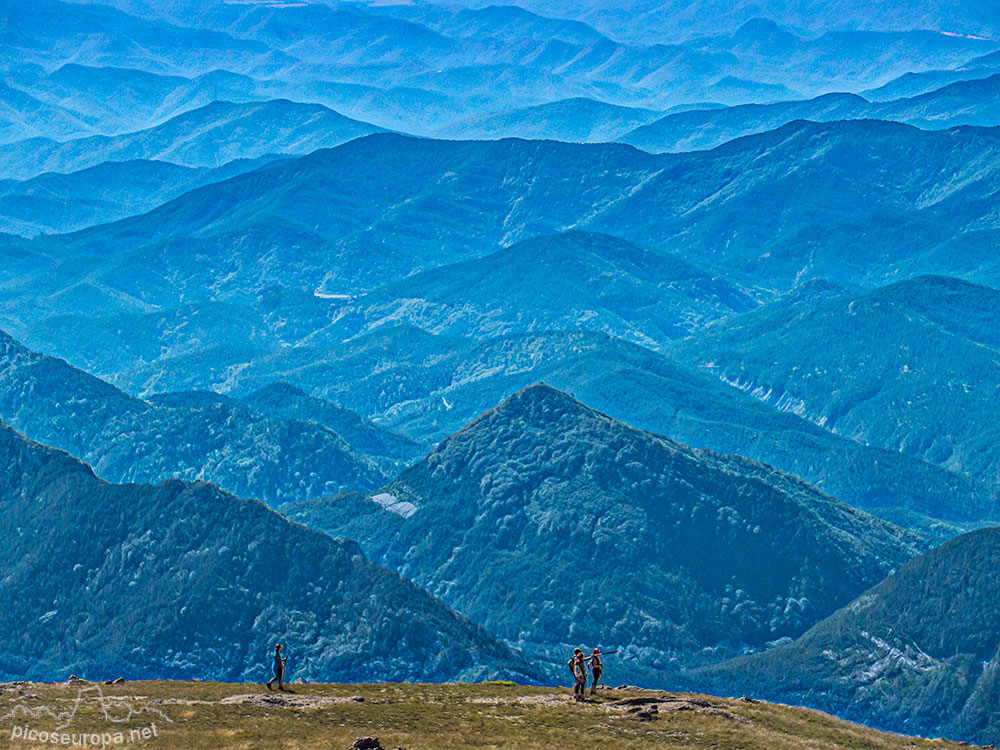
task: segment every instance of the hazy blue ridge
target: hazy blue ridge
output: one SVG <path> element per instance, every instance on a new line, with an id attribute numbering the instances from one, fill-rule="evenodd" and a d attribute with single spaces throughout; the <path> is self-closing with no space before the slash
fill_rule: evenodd
<path id="1" fill-rule="evenodd" d="M 69 172 L 96 166 L 109 161 L 156 160 L 191 167 L 219 167 L 237 159 L 257 159 L 268 154 L 300 154 L 337 145 L 357 137 L 380 131 L 375 126 L 349 119 L 320 105 L 295 103 L 285 100 L 246 103 L 216 102 L 179 115 L 150 129 L 114 136 L 97 136 L 60 142 L 49 139 L 32 139 L 0 147 L 0 175 L 22 179 L 50 171 Z"/>
<path id="2" fill-rule="evenodd" d="M 948 277 L 926 276 L 833 301 L 760 310 L 706 330 L 690 348 L 692 359 L 719 376 L 773 404 L 779 401 L 826 429 L 862 442 L 913 455 L 995 486 L 1000 466 L 996 445 L 996 391 L 999 338 L 992 323 L 1000 293 L 995 289 Z"/>
<path id="3" fill-rule="evenodd" d="M 143 160 L 108 162 L 67 174 L 51 172 L 26 180 L 0 180 L 0 230 L 29 237 L 42 233 L 51 234 L 70 232 L 144 213 L 196 187 L 226 179 L 280 158 L 272 154 L 253 160 L 238 159 L 218 168 L 192 168 L 163 162 Z"/>
<path id="4" fill-rule="evenodd" d="M 320 496 L 345 488 L 377 487 L 387 479 L 377 461 L 357 451 L 335 432 L 317 422 L 283 418 L 269 418 L 227 398 L 213 394 L 185 394 L 148 401 L 137 399 L 59 360 L 31 352 L 4 334 L 0 334 L 0 419 L 39 440 L 80 455 L 101 476 L 115 482 L 157 482 L 166 478 L 213 481 L 241 494 L 274 503 Z"/>

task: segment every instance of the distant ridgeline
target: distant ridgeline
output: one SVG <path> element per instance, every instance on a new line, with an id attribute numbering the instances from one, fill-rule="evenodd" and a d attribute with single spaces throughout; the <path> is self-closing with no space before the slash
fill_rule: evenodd
<path id="1" fill-rule="evenodd" d="M 997 284 L 994 169 L 998 130 L 969 128 L 930 133 L 894 123 L 854 121 L 822 124 L 798 122 L 709 151 L 653 156 L 624 146 L 515 141 L 460 143 L 375 135 L 198 188 L 140 217 L 32 241 L 0 236 L 7 263 L 0 271 L 7 301 L 0 315 L 10 332 L 36 350 L 54 353 L 134 394 L 211 390 L 239 400 L 281 381 L 425 444 L 441 439 L 520 388 L 544 380 L 621 419 L 693 445 L 765 461 L 847 502 L 941 538 L 997 517 L 994 377 L 990 284 Z M 115 452 L 70 427 L 63 443 L 53 430 L 37 437 L 99 463 L 109 479 L 156 478 L 165 471 L 220 481 L 235 491 L 276 502 L 380 485 L 423 449 L 361 448 L 335 424 L 328 424 L 347 444 L 293 427 L 284 442 L 327 443 L 333 468 L 293 468 L 298 477 L 254 477 L 227 468 L 238 453 L 228 428 L 217 427 L 211 472 L 202 447 L 191 457 L 156 456 L 153 470 L 128 457 L 114 469 Z M 162 407 L 198 409 L 220 419 L 236 407 L 234 401 L 174 398 L 149 402 L 140 411 L 173 419 Z M 259 425 L 308 419 L 309 411 L 265 413 L 246 400 Z M 45 406 L 33 399 L 21 416 L 5 415 L 16 427 Z"/>
<path id="2" fill-rule="evenodd" d="M 119 161 L 141 140 L 146 157 L 174 161 L 251 157 L 251 151 L 301 153 L 329 144 L 325 138 L 349 136 L 352 128 L 384 128 L 424 135 L 495 138 L 507 135 L 575 140 L 616 140 L 680 108 L 798 100 L 833 92 L 865 93 L 874 102 L 925 93 L 953 82 L 981 79 L 996 69 L 1000 20 L 992 3 L 885 2 L 874 20 L 869 6 L 859 0 L 817 13 L 813 4 L 773 2 L 738 7 L 716 0 L 635 5 L 534 3 L 541 15 L 508 6 L 470 10 L 433 4 L 369 7 L 360 3 L 206 4 L 194 1 L 137 4 L 110 0 L 103 4 L 37 0 L 31 4 L 7 3 L 0 11 L 5 69 L 0 143 L 15 143 L 30 163 L 66 157 L 65 169 L 86 149 Z M 979 123 L 976 96 L 953 106 L 946 113 L 933 104 L 848 109 L 842 113 L 807 110 L 793 117 L 847 116 L 923 121 L 930 125 Z M 281 102 L 304 105 L 291 121 L 263 112 L 235 117 L 200 108 Z"/>
<path id="3" fill-rule="evenodd" d="M 277 4 L 34 1 L 0 6 L 0 529 L 5 543 L 0 588 L 0 678 L 141 677 L 262 681 L 275 641 L 287 644 L 292 680 L 562 680 L 567 652 L 577 646 L 610 648 L 607 679 L 796 701 L 885 728 L 996 744 L 1000 535 L 1000 340 L 1000 4 L 965 0 L 958 3 L 844 0 L 818 16 L 813 3 L 524 1 L 529 8 L 291 3 Z"/>
<path id="4" fill-rule="evenodd" d="M 291 388 L 274 386 L 240 400 L 209 392 L 170 393 L 145 400 L 137 399 L 55 358 L 32 353 L 0 331 L 0 416 L 15 428 L 88 461 L 97 473 L 114 482 L 156 482 L 165 477 L 213 481 L 243 496 L 254 496 L 273 504 L 334 493 L 342 489 L 375 488 L 386 482 L 390 473 L 422 452 L 414 441 L 364 420 L 355 414 Z"/>

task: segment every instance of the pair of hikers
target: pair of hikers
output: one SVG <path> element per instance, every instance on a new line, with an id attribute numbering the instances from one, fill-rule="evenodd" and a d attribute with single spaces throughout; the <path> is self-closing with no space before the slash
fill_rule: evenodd
<path id="1" fill-rule="evenodd" d="M 287 661 L 287 657 L 282 657 L 281 653 L 282 645 L 278 643 L 275 647 L 274 660 L 274 665 L 275 675 L 265 684 L 270 691 L 274 682 L 277 681 L 279 690 L 284 691 L 283 680 L 285 669 L 285 664 Z"/>
<path id="2" fill-rule="evenodd" d="M 603 671 L 602 651 L 595 647 L 591 656 L 584 657 L 582 649 L 576 648 L 568 666 L 575 679 L 574 696 L 576 700 L 581 701 L 585 699 L 587 680 L 587 662 L 590 662 L 590 669 L 592 676 L 591 695 L 596 695 L 597 686 L 601 679 Z M 274 654 L 274 676 L 265 684 L 269 690 L 273 689 L 272 684 L 277 681 L 279 690 L 284 691 L 283 681 L 287 657 L 282 656 L 282 644 L 276 644 Z"/>
<path id="3" fill-rule="evenodd" d="M 584 657 L 582 649 L 576 648 L 573 655 L 568 664 L 571 673 L 575 679 L 574 692 L 574 698 L 578 701 L 585 700 L 587 681 L 587 662 L 590 662 L 590 669 L 593 679 L 590 691 L 590 695 L 596 695 L 598 682 L 601 678 L 603 670 L 602 652 L 595 647 L 591 656 Z"/>

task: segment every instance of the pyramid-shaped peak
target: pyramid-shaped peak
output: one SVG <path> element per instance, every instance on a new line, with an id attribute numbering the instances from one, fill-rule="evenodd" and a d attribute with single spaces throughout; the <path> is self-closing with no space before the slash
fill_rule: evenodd
<path id="1" fill-rule="evenodd" d="M 497 406 L 481 415 L 466 426 L 462 432 L 482 426 L 487 421 L 494 430 L 498 424 L 508 421 L 518 421 L 534 427 L 550 428 L 567 417 L 577 420 L 583 418 L 603 421 L 626 428 L 626 426 L 595 410 L 579 401 L 571 394 L 541 382 L 522 389 L 509 397 Z"/>

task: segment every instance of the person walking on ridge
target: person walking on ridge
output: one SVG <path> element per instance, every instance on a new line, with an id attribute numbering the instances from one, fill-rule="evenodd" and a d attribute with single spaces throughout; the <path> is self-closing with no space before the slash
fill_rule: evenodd
<path id="1" fill-rule="evenodd" d="M 266 684 L 268 689 L 272 690 L 272 684 L 277 680 L 279 690 L 284 691 L 283 682 L 283 678 L 285 670 L 285 664 L 287 661 L 287 657 L 283 658 L 281 655 L 282 644 L 275 645 L 274 664 L 275 676 L 270 679 Z"/>

